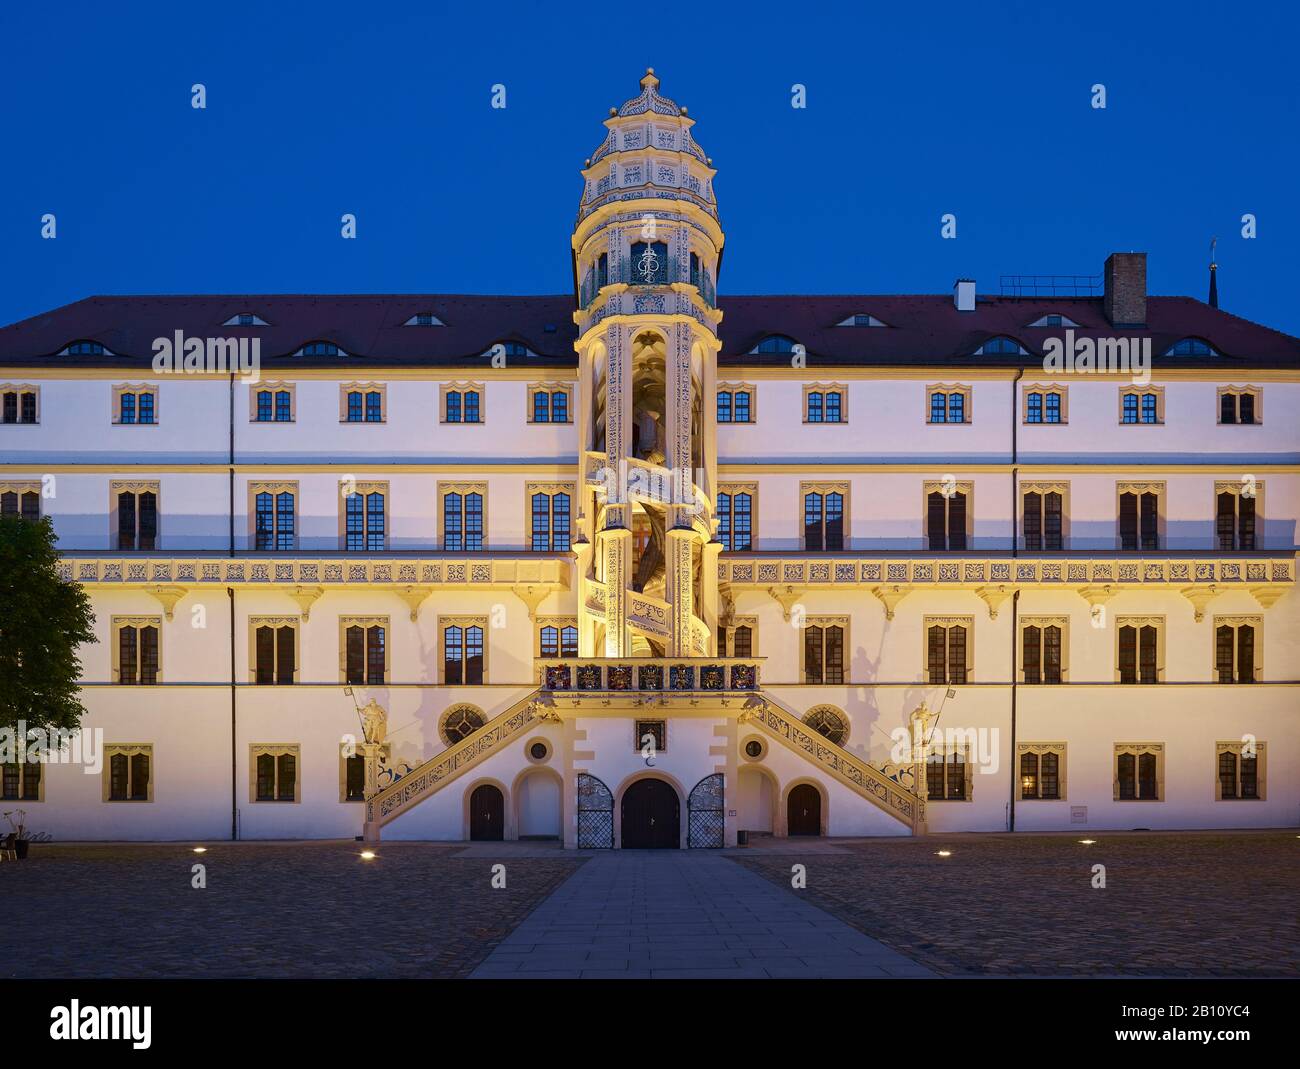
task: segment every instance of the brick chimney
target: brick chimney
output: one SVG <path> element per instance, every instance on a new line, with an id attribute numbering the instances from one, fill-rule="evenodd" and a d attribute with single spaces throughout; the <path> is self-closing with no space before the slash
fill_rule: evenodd
<path id="1" fill-rule="evenodd" d="M 1106 317 L 1113 327 L 1144 327 L 1146 323 L 1146 253 L 1141 252 L 1113 253 L 1105 260 L 1103 309 Z"/>

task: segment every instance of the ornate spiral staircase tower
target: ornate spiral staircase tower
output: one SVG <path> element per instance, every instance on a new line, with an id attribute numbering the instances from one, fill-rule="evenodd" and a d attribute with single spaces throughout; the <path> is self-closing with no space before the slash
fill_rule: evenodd
<path id="1" fill-rule="evenodd" d="M 701 656 L 716 654 L 718 542 L 714 541 L 713 507 L 716 479 L 716 413 L 713 408 L 718 342 L 715 281 L 724 239 L 713 190 L 714 169 L 694 139 L 687 111 L 658 92 L 659 80 L 648 69 L 639 95 L 610 112 L 605 140 L 583 168 L 585 187 L 572 239 L 578 294 L 579 413 L 583 450 L 578 571 L 580 576 L 580 656 Z"/>

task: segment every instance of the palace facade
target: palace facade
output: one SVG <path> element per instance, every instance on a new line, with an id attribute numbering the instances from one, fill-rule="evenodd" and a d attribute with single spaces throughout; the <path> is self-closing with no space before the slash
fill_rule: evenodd
<path id="1" fill-rule="evenodd" d="M 1144 253 L 1111 255 L 1096 294 L 988 295 L 966 280 L 938 296 L 716 296 L 724 239 L 711 167 L 688 116 L 647 72 L 638 95 L 610 113 L 601 145 L 586 163 L 572 246 L 575 292 L 557 296 L 182 296 L 89 298 L 0 329 L 0 508 L 54 521 L 65 576 L 90 594 L 99 642 L 82 650 L 87 729 L 103 731 L 102 769 L 35 763 L 4 768 L 3 803 L 58 839 L 554 838 L 571 847 L 718 847 L 753 835 L 905 835 L 949 831 L 1268 827 L 1300 823 L 1300 603 L 1294 593 L 1300 493 L 1300 341 L 1190 298 L 1148 296 Z M 232 355 L 239 341 L 261 357 L 255 382 L 197 359 Z M 177 334 L 196 345 L 190 371 L 153 362 Z M 1103 370 L 1114 356 L 1150 351 L 1150 372 Z M 1094 353 L 1094 363 L 1044 364 L 1068 337 L 1071 353 Z"/>

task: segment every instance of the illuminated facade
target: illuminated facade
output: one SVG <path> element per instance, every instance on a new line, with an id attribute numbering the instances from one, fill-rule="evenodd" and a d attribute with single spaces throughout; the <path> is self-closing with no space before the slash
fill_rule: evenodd
<path id="1" fill-rule="evenodd" d="M 1147 296 L 1143 254 L 1113 255 L 1100 296 L 985 296 L 963 280 L 950 296 L 717 297 L 724 238 L 710 165 L 687 115 L 648 72 L 587 163 L 572 244 L 576 292 L 558 297 L 379 296 L 90 298 L 0 330 L 0 505 L 54 519 L 66 574 L 90 592 L 100 642 L 82 651 L 87 727 L 103 729 L 103 771 L 57 764 L 5 774 L 5 800 L 24 799 L 29 825 L 61 839 L 372 838 L 559 838 L 568 846 L 722 846 L 748 834 L 905 835 L 937 830 L 1260 827 L 1295 824 L 1300 806 L 1295 528 L 1300 509 L 1300 342 L 1188 298 Z M 261 348 L 258 381 L 208 370 L 154 370 L 155 339 L 194 339 L 207 356 L 235 339 Z M 1057 338 L 1104 353 L 1152 351 L 1151 377 L 1043 363 Z"/>

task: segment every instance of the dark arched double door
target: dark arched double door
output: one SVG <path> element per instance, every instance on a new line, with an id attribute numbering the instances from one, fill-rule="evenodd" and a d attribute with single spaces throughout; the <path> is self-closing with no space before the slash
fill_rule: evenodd
<path id="1" fill-rule="evenodd" d="M 657 779 L 643 779 L 632 784 L 624 793 L 621 805 L 621 847 L 625 849 L 675 849 L 680 847 L 680 801 L 674 788 L 665 781 Z"/>
<path id="2" fill-rule="evenodd" d="M 821 796 L 816 787 L 806 783 L 794 786 L 789 792 L 787 804 L 787 835 L 792 836 L 819 836 L 821 832 Z"/>
<path id="3" fill-rule="evenodd" d="M 475 841 L 502 841 L 504 837 L 504 798 L 500 789 L 490 784 L 484 784 L 473 790 L 470 801 L 470 840 Z"/>

